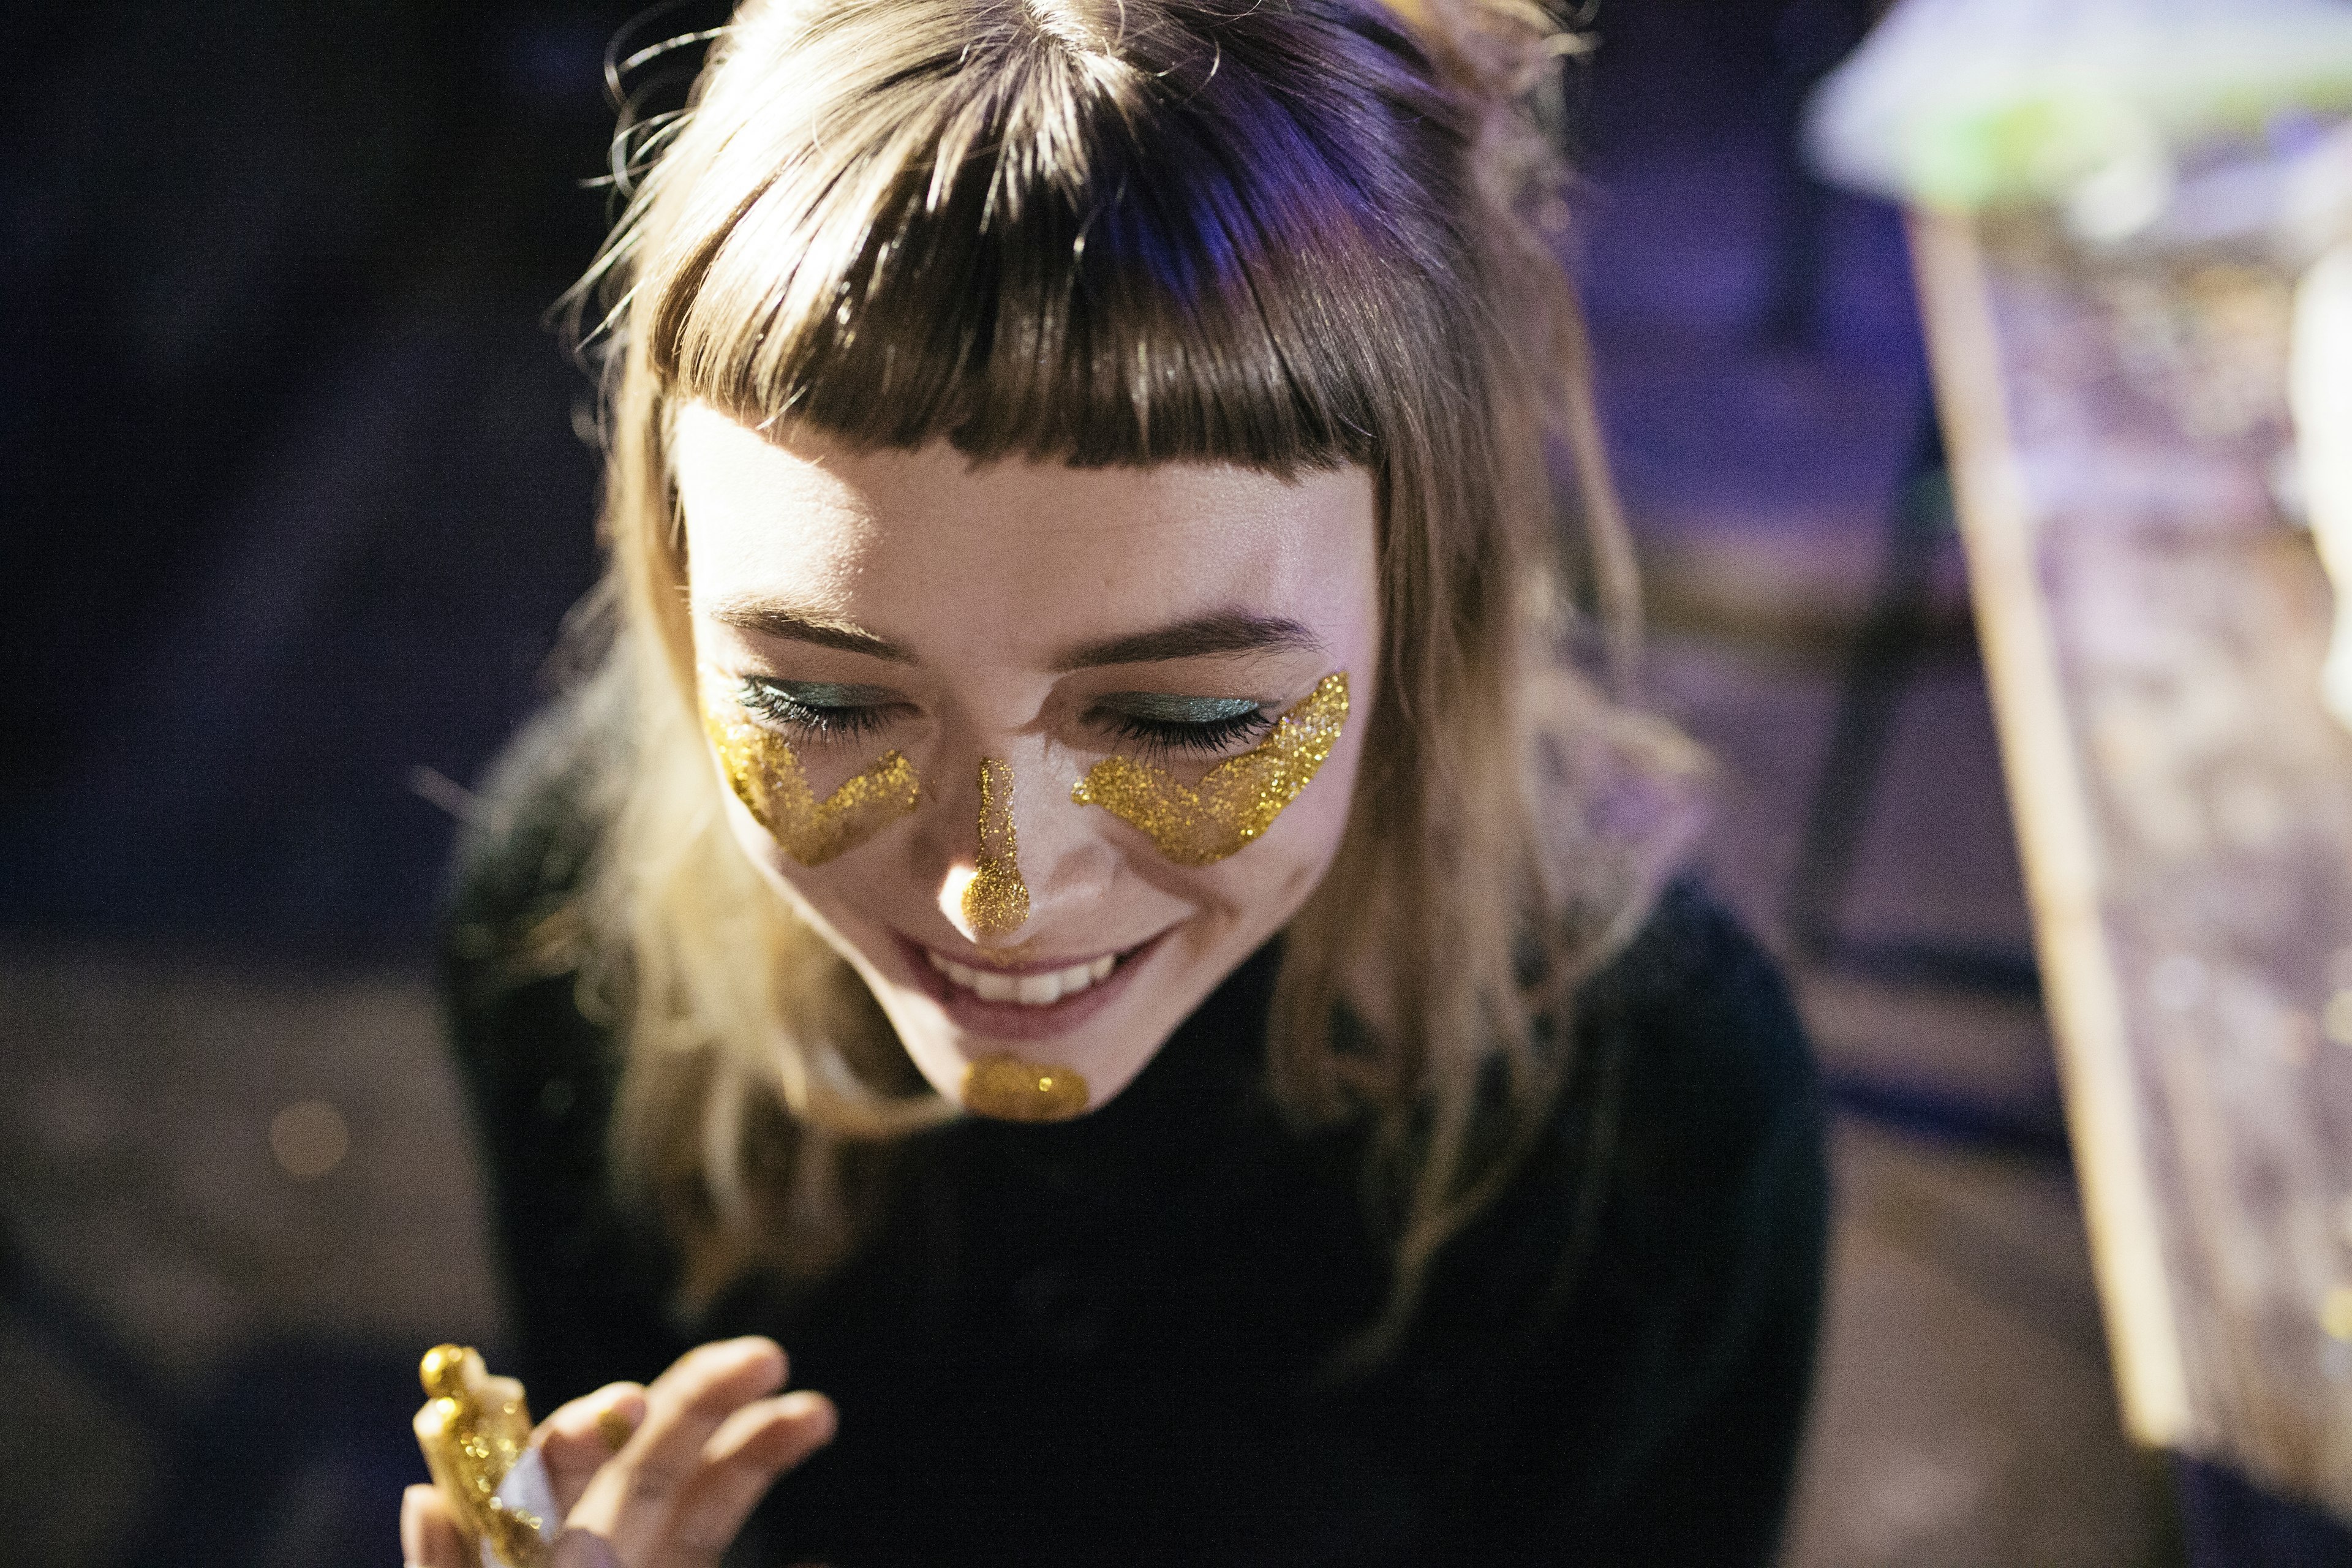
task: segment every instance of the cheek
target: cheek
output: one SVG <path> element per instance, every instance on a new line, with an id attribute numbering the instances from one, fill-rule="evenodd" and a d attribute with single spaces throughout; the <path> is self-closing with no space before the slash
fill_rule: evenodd
<path id="1" fill-rule="evenodd" d="M 1123 835 L 1130 865 L 1138 876 L 1180 896 L 1195 908 L 1264 936 L 1287 921 L 1319 885 L 1344 836 L 1357 771 L 1355 747 L 1344 740 L 1309 784 L 1284 808 L 1264 835 L 1213 865 L 1192 868 L 1173 865 L 1137 834 Z"/>
<path id="2" fill-rule="evenodd" d="M 1312 893 L 1329 868 L 1347 832 L 1354 807 L 1366 731 L 1370 728 L 1370 682 L 1361 682 L 1359 689 L 1363 698 L 1353 709 L 1346 730 L 1312 781 L 1288 806 L 1267 837 L 1269 848 L 1278 842 L 1283 849 L 1279 868 L 1269 868 L 1269 874 L 1280 878 L 1280 898 L 1286 901 L 1285 920 Z"/>
<path id="3" fill-rule="evenodd" d="M 871 900 L 859 898 L 861 889 L 870 895 L 875 883 L 871 874 L 860 875 L 859 868 L 873 851 L 854 851 L 814 868 L 797 862 L 737 801 L 728 802 L 729 826 L 736 843 L 762 879 L 785 899 L 799 915 L 840 942 L 835 915 L 856 913 Z"/>
<path id="4" fill-rule="evenodd" d="M 704 728 L 721 774 L 736 798 L 788 857 L 805 866 L 821 866 L 871 838 L 919 806 L 921 792 L 918 774 L 901 752 L 891 751 L 818 797 L 795 750 L 753 722 L 719 692 L 707 686 L 704 694 Z"/>
<path id="5" fill-rule="evenodd" d="M 1285 812 L 1285 819 L 1297 816 L 1286 847 L 1282 872 L 1285 892 L 1299 901 L 1311 892 L 1329 866 L 1347 830 L 1359 768 L 1358 738 L 1347 737 L 1307 789 Z"/>
<path id="6" fill-rule="evenodd" d="M 730 830 L 740 849 L 766 881 L 803 909 L 811 900 L 812 889 L 803 887 L 803 879 L 810 876 L 805 868 L 795 864 L 772 837 L 746 811 L 730 803 L 727 813 Z"/>
<path id="7" fill-rule="evenodd" d="M 1311 696 L 1283 715 L 1267 740 L 1253 750 L 1222 763 L 1189 786 L 1162 765 L 1116 754 L 1092 766 L 1072 795 L 1074 802 L 1101 806 L 1151 838 L 1164 858 L 1180 866 L 1203 866 L 1224 860 L 1255 841 L 1297 801 L 1342 739 L 1348 706 L 1348 678 L 1336 672 L 1320 682 Z"/>

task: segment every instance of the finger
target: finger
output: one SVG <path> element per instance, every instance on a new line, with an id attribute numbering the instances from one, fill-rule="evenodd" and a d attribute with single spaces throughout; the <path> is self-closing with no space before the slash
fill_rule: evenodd
<path id="1" fill-rule="evenodd" d="M 755 1337 L 698 1347 L 685 1355 L 646 1389 L 646 1415 L 624 1450 L 598 1469 L 566 1522 L 604 1537 L 623 1564 L 643 1568 L 657 1560 L 677 1498 L 701 1469 L 703 1447 L 734 1411 L 780 1387 L 786 1371 L 784 1356 L 772 1341 Z"/>
<path id="2" fill-rule="evenodd" d="M 753 1403 L 728 1418 L 704 1447 L 705 1467 L 722 1467 L 741 1461 L 781 1469 L 791 1468 L 833 1438 L 838 1425 L 838 1412 L 829 1397 L 814 1390 L 801 1390 Z"/>
<path id="3" fill-rule="evenodd" d="M 467 1568 L 463 1539 L 437 1489 L 425 1483 L 408 1486 L 403 1495 L 400 1521 L 401 1545 L 404 1563 L 418 1568 Z"/>
<path id="4" fill-rule="evenodd" d="M 673 1512 L 670 1535 L 674 1552 L 684 1563 L 717 1563 L 774 1481 L 831 1439 L 837 1427 L 837 1413 L 829 1398 L 811 1391 L 800 1391 L 746 1405 L 730 1415 L 705 1445 L 702 1470 L 688 1487 Z"/>
<path id="5" fill-rule="evenodd" d="M 569 1517 L 598 1468 L 621 1450 L 643 1420 L 646 1407 L 646 1390 L 636 1384 L 614 1384 L 564 1405 L 541 1423 L 533 1437 L 545 1465 L 559 1519 Z"/>

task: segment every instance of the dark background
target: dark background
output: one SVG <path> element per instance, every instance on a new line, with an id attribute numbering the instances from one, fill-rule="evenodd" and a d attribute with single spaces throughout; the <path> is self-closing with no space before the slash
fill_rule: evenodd
<path id="1" fill-rule="evenodd" d="M 448 820 L 412 787 L 415 769 L 469 779 L 527 706 L 560 617 L 593 579 L 593 456 L 572 430 L 591 390 L 541 319 L 591 254 L 604 224 L 604 194 L 588 189 L 611 128 L 600 61 L 630 6 L 248 4 L 59 6 L 11 110 L 0 282 L 11 371 L 0 394 L 0 921 L 48 931 L 201 934 L 224 942 L 420 948 L 448 838 Z"/>

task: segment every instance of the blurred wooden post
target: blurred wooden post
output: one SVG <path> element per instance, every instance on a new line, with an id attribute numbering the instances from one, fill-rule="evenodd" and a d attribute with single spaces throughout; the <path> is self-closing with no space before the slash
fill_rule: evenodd
<path id="1" fill-rule="evenodd" d="M 2332 601 L 2307 537 L 2277 519 L 2271 485 L 2285 444 L 2285 318 L 2294 279 L 2256 258 L 2214 255 L 2087 257 L 2044 219 L 1919 216 L 1911 236 L 1969 567 L 2125 1420 L 2137 1440 L 2231 1464 L 2267 1486 L 2352 1513 L 2352 741 L 2320 709 L 2315 684 Z"/>

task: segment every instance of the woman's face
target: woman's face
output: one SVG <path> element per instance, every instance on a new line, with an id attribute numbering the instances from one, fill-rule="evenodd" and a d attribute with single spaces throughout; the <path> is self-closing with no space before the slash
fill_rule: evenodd
<path id="1" fill-rule="evenodd" d="M 1341 838 L 1372 702 L 1380 638 L 1372 480 L 1361 468 L 1281 479 L 1255 470 L 1188 464 L 1089 469 L 1011 459 L 977 467 L 942 443 L 914 452 L 853 453 L 810 433 L 761 436 L 700 405 L 680 410 L 673 454 L 688 530 L 692 621 L 705 720 L 737 837 L 756 862 L 865 978 L 923 1074 L 944 1095 L 988 1114 L 1045 1120 L 1101 1104 L 1126 1086 L 1202 999 L 1298 910 Z"/>

